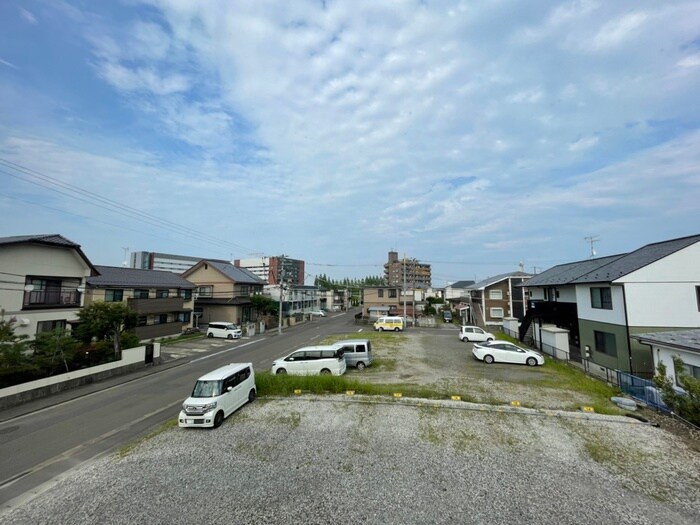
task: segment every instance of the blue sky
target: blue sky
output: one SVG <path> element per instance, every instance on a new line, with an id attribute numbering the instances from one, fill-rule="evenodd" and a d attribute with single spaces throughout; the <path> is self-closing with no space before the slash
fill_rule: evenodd
<path id="1" fill-rule="evenodd" d="M 521 261 L 527 271 L 589 257 L 587 237 L 595 236 L 598 256 L 627 252 L 648 243 L 700 233 L 700 10 L 699 2 L 617 1 L 526 2 L 514 1 L 301 1 L 289 2 L 168 0 L 108 2 L 54 0 L 8 1 L 0 4 L 0 236 L 57 232 L 80 244 L 94 264 L 120 265 L 126 248 L 215 258 L 242 258 L 283 253 L 307 261 L 307 282 L 318 272 L 335 277 L 380 275 L 390 249 L 432 264 L 434 286 L 516 270 Z"/>

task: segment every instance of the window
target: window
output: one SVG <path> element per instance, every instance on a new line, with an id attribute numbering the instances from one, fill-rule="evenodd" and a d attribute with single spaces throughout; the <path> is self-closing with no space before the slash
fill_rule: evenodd
<path id="1" fill-rule="evenodd" d="M 614 334 L 603 332 L 598 331 L 594 331 L 595 345 L 595 350 L 597 351 L 613 357 L 617 357 L 616 339 Z"/>
<path id="2" fill-rule="evenodd" d="M 154 316 L 154 324 L 166 324 L 168 321 L 168 315 L 166 314 L 159 314 Z"/>
<path id="3" fill-rule="evenodd" d="M 683 370 L 681 370 L 681 373 L 696 379 L 700 380 L 700 367 L 683 363 Z M 678 380 L 678 371 L 676 371 L 676 383 L 679 384 Z"/>
<path id="4" fill-rule="evenodd" d="M 395 289 L 390 289 L 389 292 L 389 297 L 392 298 L 396 298 L 397 296 L 397 290 Z"/>
<path id="5" fill-rule="evenodd" d="M 612 310 L 612 299 L 611 290 L 608 286 L 604 288 L 590 288 L 591 300 L 591 304 L 592 308 L 599 309 L 603 309 Z"/>
<path id="6" fill-rule="evenodd" d="M 156 292 L 156 298 L 168 298 L 169 296 L 169 290 L 167 289 L 157 289 Z"/>
<path id="7" fill-rule="evenodd" d="M 137 319 L 137 326 L 147 326 L 147 316 L 138 316 Z"/>
<path id="8" fill-rule="evenodd" d="M 186 300 L 191 300 L 192 296 L 192 290 L 188 289 L 184 290 L 180 290 L 180 294 L 183 299 Z"/>
<path id="9" fill-rule="evenodd" d="M 491 318 L 503 318 L 504 314 L 503 308 L 498 307 L 500 308 L 491 308 L 489 309 Z"/>
<path id="10" fill-rule="evenodd" d="M 46 332 L 50 332 L 56 329 L 66 329 L 66 320 L 53 320 L 51 321 L 41 321 L 37 322 L 37 334 Z"/>
<path id="11" fill-rule="evenodd" d="M 379 298 L 383 298 L 384 296 L 384 290 L 382 289 L 378 289 L 377 294 L 377 295 Z"/>
<path id="12" fill-rule="evenodd" d="M 107 289 L 105 292 L 105 302 L 119 302 L 123 301 L 123 290 L 111 289 Z"/>
<path id="13" fill-rule="evenodd" d="M 241 296 L 245 296 L 249 295 L 249 286 L 245 285 L 241 285 L 240 288 L 240 292 L 239 292 Z"/>
<path id="14" fill-rule="evenodd" d="M 494 300 L 502 300 L 503 297 L 502 290 L 499 290 L 495 289 L 493 290 L 489 290 L 489 299 Z"/>
<path id="15" fill-rule="evenodd" d="M 137 299 L 148 299 L 149 297 L 149 290 L 147 289 L 135 289 L 134 292 L 134 298 Z"/>
<path id="16" fill-rule="evenodd" d="M 191 314 L 190 312 L 182 312 L 178 313 L 178 321 L 183 323 L 187 323 L 190 322 Z"/>
<path id="17" fill-rule="evenodd" d="M 200 286 L 198 289 L 198 293 L 199 297 L 212 297 L 213 295 L 213 286 Z"/>

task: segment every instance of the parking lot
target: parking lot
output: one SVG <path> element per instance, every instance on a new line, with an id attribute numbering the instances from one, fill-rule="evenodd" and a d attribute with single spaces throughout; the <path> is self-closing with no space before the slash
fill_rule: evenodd
<path id="1" fill-rule="evenodd" d="M 460 342 L 454 329 L 408 332 L 404 334 L 369 334 L 375 344 L 376 364 L 362 372 L 351 370 L 347 377 L 396 385 L 420 385 L 483 400 L 488 405 L 461 401 L 339 395 L 262 398 L 238 410 L 214 431 L 165 427 L 142 442 L 76 470 L 32 500 L 2 515 L 3 523 L 81 524 L 86 523 L 308 523 L 425 524 L 510 523 L 695 524 L 700 520 L 700 457 L 676 435 L 627 417 L 586 414 L 572 408 L 576 393 L 540 385 L 554 374 L 547 366 L 487 365 L 471 358 L 470 345 Z M 502 406 L 519 398 L 524 405 L 550 409 L 562 405 L 566 411 L 546 411 Z M 204 350 L 212 342 L 198 341 Z"/>

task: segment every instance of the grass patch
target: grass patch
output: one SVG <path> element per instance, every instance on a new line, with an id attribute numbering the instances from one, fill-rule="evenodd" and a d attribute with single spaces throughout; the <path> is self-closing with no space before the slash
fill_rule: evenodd
<path id="1" fill-rule="evenodd" d="M 146 435 L 135 440 L 121 447 L 117 452 L 117 457 L 121 459 L 127 456 L 138 446 L 146 441 L 151 439 L 160 434 L 177 426 L 178 423 L 177 418 L 172 418 L 161 425 Z"/>

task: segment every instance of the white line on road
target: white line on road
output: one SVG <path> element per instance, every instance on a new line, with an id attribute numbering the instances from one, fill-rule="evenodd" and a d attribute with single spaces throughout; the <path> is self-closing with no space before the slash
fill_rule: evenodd
<path id="1" fill-rule="evenodd" d="M 189 361 L 190 364 L 216 356 L 222 354 L 231 350 L 242 348 L 246 346 L 254 344 L 258 342 L 266 340 L 268 338 L 264 338 L 260 339 L 257 339 L 244 344 L 233 347 L 211 354 Z"/>

